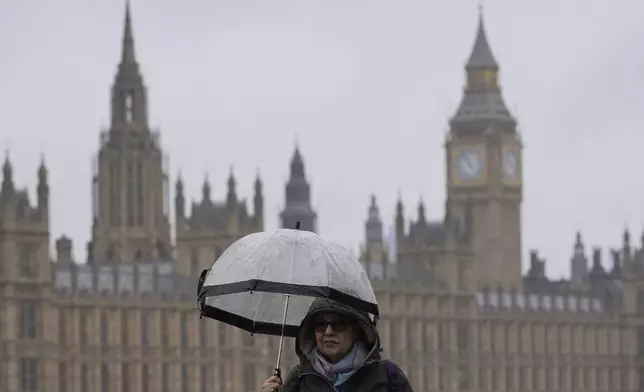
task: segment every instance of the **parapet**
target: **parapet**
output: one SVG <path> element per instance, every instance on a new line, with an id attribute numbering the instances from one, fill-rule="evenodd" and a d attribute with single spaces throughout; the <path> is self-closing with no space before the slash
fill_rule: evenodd
<path id="1" fill-rule="evenodd" d="M 476 294 L 477 306 L 480 312 L 500 312 L 504 311 L 515 312 L 533 312 L 537 311 L 552 312 L 583 313 L 606 313 L 605 305 L 601 298 L 591 296 L 587 294 L 568 294 L 564 295 L 560 294 L 540 293 L 524 293 L 512 291 L 484 291 Z"/>
<path id="2" fill-rule="evenodd" d="M 68 263 L 54 266 L 54 287 L 61 294 L 75 295 L 73 294 L 98 295 L 107 297 L 136 296 L 147 297 L 176 298 L 190 300 L 194 299 L 196 282 L 191 278 L 177 273 L 174 261 L 151 261 L 147 262 L 140 262 L 94 265 Z"/>

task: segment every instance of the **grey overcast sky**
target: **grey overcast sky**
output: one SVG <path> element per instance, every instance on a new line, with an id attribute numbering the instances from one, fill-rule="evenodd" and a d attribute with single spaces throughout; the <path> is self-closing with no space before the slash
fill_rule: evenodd
<path id="1" fill-rule="evenodd" d="M 369 194 L 376 193 L 386 227 L 392 224 L 397 194 L 403 195 L 407 217 L 415 217 L 419 197 L 423 197 L 429 217 L 442 218 L 445 193 L 444 139 L 448 118 L 456 108 L 464 81 L 463 66 L 474 41 L 478 8 L 475 0 L 199 0 L 131 0 L 137 53 L 148 89 L 152 124 L 160 128 L 164 147 L 170 158 L 172 183 L 181 169 L 189 196 L 198 199 L 205 172 L 209 173 L 215 197 L 224 198 L 227 171 L 233 164 L 241 196 L 252 198 L 252 183 L 258 166 L 265 185 L 267 229 L 274 229 L 283 200 L 289 161 L 297 138 L 303 152 L 321 233 L 355 250 L 363 240 Z M 525 269 L 528 249 L 536 248 L 547 259 L 550 276 L 566 275 L 575 231 L 580 229 L 588 246 L 618 246 L 625 224 L 632 229 L 638 242 L 644 225 L 644 187 L 641 160 L 644 143 L 644 1 L 640 0 L 486 0 L 484 9 L 488 38 L 499 63 L 506 102 L 519 121 L 525 145 L 523 228 Z M 52 192 L 52 239 L 65 232 L 74 239 L 76 258 L 85 259 L 84 244 L 89 238 L 91 209 L 90 178 L 100 130 L 108 125 L 109 91 L 120 55 L 124 4 L 118 1 L 56 0 L 0 0 L 0 143 L 9 148 L 19 186 L 29 186 L 33 201 L 39 155 L 44 150 L 50 173 Z"/>

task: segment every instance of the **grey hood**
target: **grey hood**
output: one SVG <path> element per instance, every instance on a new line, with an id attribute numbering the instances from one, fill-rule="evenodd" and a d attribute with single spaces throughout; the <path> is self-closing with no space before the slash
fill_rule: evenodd
<path id="1" fill-rule="evenodd" d="M 301 324 L 296 338 L 295 351 L 301 361 L 308 361 L 307 357 L 315 347 L 315 338 L 314 327 L 312 323 L 316 315 L 323 313 L 335 313 L 356 320 L 363 332 L 362 337 L 363 342 L 369 352 L 367 359 L 368 361 L 379 360 L 381 348 L 379 335 L 374 323 L 369 318 L 368 314 L 354 309 L 349 306 L 336 301 L 324 298 L 317 298 L 311 305 L 307 314 Z"/>

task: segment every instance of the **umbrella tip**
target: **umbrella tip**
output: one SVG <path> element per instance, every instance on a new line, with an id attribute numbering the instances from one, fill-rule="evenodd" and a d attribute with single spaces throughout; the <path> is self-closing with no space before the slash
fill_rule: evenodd
<path id="1" fill-rule="evenodd" d="M 300 229 L 300 221 L 297 221 L 295 225 L 295 229 L 298 230 Z"/>

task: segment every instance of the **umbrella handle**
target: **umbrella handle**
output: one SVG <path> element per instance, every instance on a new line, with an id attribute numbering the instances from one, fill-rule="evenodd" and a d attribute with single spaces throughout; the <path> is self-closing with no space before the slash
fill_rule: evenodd
<path id="1" fill-rule="evenodd" d="M 281 369 L 279 368 L 275 368 L 273 376 L 275 376 L 279 378 L 281 381 Z M 278 389 L 280 388 L 275 388 L 271 391 L 274 392 L 278 392 Z"/>

